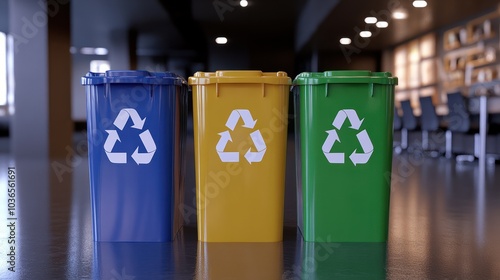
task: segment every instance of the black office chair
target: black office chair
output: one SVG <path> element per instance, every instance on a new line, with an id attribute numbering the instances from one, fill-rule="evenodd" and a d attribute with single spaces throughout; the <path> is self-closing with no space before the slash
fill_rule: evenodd
<path id="1" fill-rule="evenodd" d="M 456 160 L 460 162 L 465 161 L 473 162 L 479 155 L 479 127 L 477 117 L 473 116 L 469 113 L 466 98 L 459 92 L 454 92 L 447 95 L 448 99 L 447 103 L 449 111 L 447 118 L 448 128 L 446 131 L 446 150 L 445 154 L 447 158 L 451 158 L 453 155 L 452 147 L 453 141 L 453 133 L 472 134 L 474 135 L 474 154 L 461 154 L 456 156 Z"/>
<path id="2" fill-rule="evenodd" d="M 411 106 L 410 100 L 405 100 L 400 102 L 402 111 L 403 113 L 402 117 L 401 142 L 401 148 L 405 150 L 409 148 L 409 132 L 411 131 L 415 131 L 419 129 L 417 117 L 414 115 L 413 110 Z"/>
<path id="3" fill-rule="evenodd" d="M 401 139 L 403 138 L 402 133 L 402 121 L 401 117 L 398 112 L 398 110 L 395 106 L 394 110 L 393 129 L 395 134 L 396 131 L 400 131 L 401 135 Z M 394 141 L 393 144 L 393 146 L 395 153 L 400 154 L 402 151 L 401 140 L 400 142 Z"/>
<path id="4" fill-rule="evenodd" d="M 430 152 L 430 156 L 436 157 L 441 154 L 439 147 L 435 147 L 438 143 L 434 143 L 433 148 L 429 143 L 429 133 L 433 132 L 437 132 L 446 128 L 446 124 L 440 120 L 436 112 L 435 106 L 432 102 L 432 96 L 419 97 L 421 111 L 420 122 L 422 133 L 422 150 Z"/>

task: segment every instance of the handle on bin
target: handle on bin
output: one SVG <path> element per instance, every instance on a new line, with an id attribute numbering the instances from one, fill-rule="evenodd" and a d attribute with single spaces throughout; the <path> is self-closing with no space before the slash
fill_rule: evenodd
<path id="1" fill-rule="evenodd" d="M 265 84 L 263 83 L 261 84 L 262 90 L 262 96 L 264 99 L 265 95 Z"/>
<path id="2" fill-rule="evenodd" d="M 104 98 L 107 98 L 108 97 L 111 90 L 110 87 L 110 83 L 106 83 L 105 85 L 105 89 Z"/>

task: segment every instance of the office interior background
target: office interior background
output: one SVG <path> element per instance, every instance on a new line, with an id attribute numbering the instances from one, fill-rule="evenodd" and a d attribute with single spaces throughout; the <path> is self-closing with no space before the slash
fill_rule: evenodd
<path id="1" fill-rule="evenodd" d="M 8 220 L 7 189 L 9 167 L 15 167 L 17 174 L 16 272 L 10 271 L 7 263 L 9 227 L 0 226 L 0 275 L 2 279 L 257 279 L 500 279 L 500 174 L 497 163 L 500 158 L 500 7 L 498 1 L 414 0 L 304 0 L 284 1 L 188 0 L 184 1 L 150 0 L 137 1 L 4 0 L 0 2 L 0 184 L 0 221 Z M 296 229 L 297 219 L 293 99 L 290 99 L 284 215 L 284 242 L 262 251 L 245 247 L 209 260 L 197 242 L 195 213 L 185 220 L 184 237 L 176 243 L 142 247 L 98 249 L 92 241 L 86 133 L 86 94 L 80 78 L 90 71 L 103 72 L 107 70 L 139 69 L 156 72 L 169 71 L 186 78 L 198 71 L 239 70 L 285 71 L 292 78 L 302 72 L 319 72 L 331 70 L 355 70 L 388 71 L 398 78 L 395 95 L 394 142 L 388 243 L 383 246 L 338 244 L 331 250 L 304 244 Z M 195 183 L 192 118 L 188 118 L 188 166 L 185 183 L 185 203 L 194 209 Z M 326 255 L 313 253 L 323 249 Z"/>

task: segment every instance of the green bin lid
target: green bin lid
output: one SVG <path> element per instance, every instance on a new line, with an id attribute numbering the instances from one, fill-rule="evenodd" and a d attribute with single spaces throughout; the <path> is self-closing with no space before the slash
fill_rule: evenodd
<path id="1" fill-rule="evenodd" d="M 366 83 L 393 85 L 397 85 L 397 77 L 392 77 L 392 74 L 389 72 L 378 72 L 354 70 L 345 70 L 343 71 L 336 71 L 314 72 L 305 72 L 298 75 L 293 81 L 293 85 L 308 85 L 331 84 L 341 84 Z"/>

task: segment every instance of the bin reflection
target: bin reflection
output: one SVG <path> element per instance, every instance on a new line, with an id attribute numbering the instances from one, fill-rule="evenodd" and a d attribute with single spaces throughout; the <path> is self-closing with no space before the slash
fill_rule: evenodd
<path id="1" fill-rule="evenodd" d="M 149 243 L 137 242 L 94 242 L 94 260 L 93 279 L 169 279 L 175 275 L 182 269 L 181 266 L 185 261 L 183 259 L 184 249 L 181 241 L 176 241 L 169 243 L 157 243 L 153 242 Z"/>
<path id="2" fill-rule="evenodd" d="M 283 246 L 281 242 L 277 243 L 212 243 L 198 242 L 196 273 L 195 280 L 216 279 L 281 279 L 283 271 Z"/>
<path id="3" fill-rule="evenodd" d="M 296 262 L 293 268 L 293 277 L 290 279 L 366 279 L 386 279 L 386 256 L 387 254 L 386 243 L 328 243 L 298 242 L 301 244 L 296 248 L 300 257 L 296 258 Z"/>

